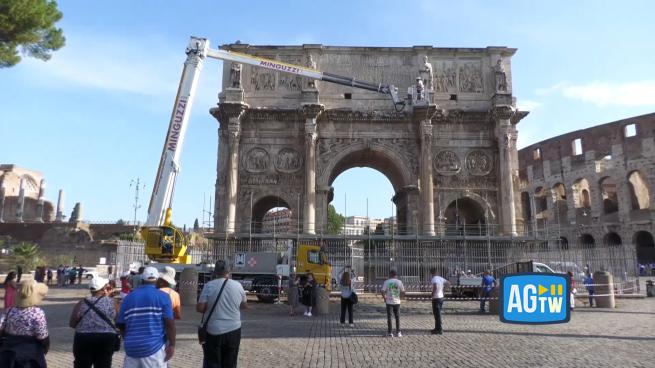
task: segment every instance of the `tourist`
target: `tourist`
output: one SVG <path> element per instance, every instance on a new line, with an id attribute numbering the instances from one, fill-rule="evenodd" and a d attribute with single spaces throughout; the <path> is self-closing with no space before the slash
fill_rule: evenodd
<path id="1" fill-rule="evenodd" d="M 78 278 L 78 284 L 81 284 L 82 282 L 82 281 L 84 270 L 81 264 L 80 264 L 78 268 L 77 276 Z"/>
<path id="2" fill-rule="evenodd" d="M 577 291 L 575 288 L 575 283 L 572 271 L 567 271 L 567 276 L 569 277 L 570 281 L 570 307 L 571 311 L 573 311 L 575 307 L 575 293 L 576 295 Z"/>
<path id="3" fill-rule="evenodd" d="M 62 287 L 64 284 L 64 278 L 65 280 L 64 273 L 64 266 L 61 264 L 60 264 L 57 269 L 56 273 L 57 279 L 57 285 L 58 287 Z"/>
<path id="4" fill-rule="evenodd" d="M 402 281 L 397 278 L 397 273 L 395 269 L 391 269 L 389 273 L 389 278 L 383 284 L 381 294 L 386 303 L 387 323 L 388 327 L 387 336 L 393 337 L 392 328 L 391 313 L 393 312 L 395 319 L 396 337 L 402 337 L 402 334 L 400 330 L 400 325 L 399 310 L 401 302 L 401 297 L 404 296 L 405 289 Z"/>
<path id="5" fill-rule="evenodd" d="M 23 271 L 23 269 L 21 265 L 19 265 L 21 264 L 17 265 L 17 269 L 16 274 L 17 274 L 16 283 L 20 283 L 22 277 Z"/>
<path id="6" fill-rule="evenodd" d="M 50 286 L 51 286 L 53 277 L 53 273 L 51 267 L 48 267 L 46 272 L 47 278 L 47 285 Z"/>
<path id="7" fill-rule="evenodd" d="M 491 293 L 495 286 L 495 280 L 490 271 L 486 269 L 483 274 L 481 283 L 480 308 L 480 313 L 485 313 L 485 305 L 487 300 L 489 300 Z"/>
<path id="8" fill-rule="evenodd" d="M 121 284 L 121 288 L 120 293 L 121 299 L 124 299 L 131 290 L 130 279 L 130 272 L 126 272 L 121 276 L 120 280 Z"/>
<path id="9" fill-rule="evenodd" d="M 73 344 L 74 368 L 111 368 L 113 353 L 120 344 L 114 322 L 115 314 L 114 301 L 108 296 L 111 291 L 109 280 L 99 277 L 95 277 L 89 281 L 91 296 L 79 301 L 74 307 L 69 320 L 69 327 L 76 329 Z"/>
<path id="10" fill-rule="evenodd" d="M 589 306 L 593 308 L 594 300 L 594 284 L 592 275 L 588 267 L 586 268 L 585 277 L 583 283 L 585 286 L 588 293 Z"/>
<path id="11" fill-rule="evenodd" d="M 443 306 L 444 296 L 444 289 L 445 285 L 449 283 L 447 280 L 437 275 L 437 270 L 434 266 L 430 271 L 432 278 L 431 277 L 432 293 L 432 310 L 435 322 L 435 328 L 430 332 L 433 334 L 443 334 L 442 321 L 442 317 L 441 315 Z"/>
<path id="12" fill-rule="evenodd" d="M 214 267 L 213 280 L 205 284 L 200 295 L 196 310 L 204 315 L 201 320 L 202 326 L 206 327 L 207 335 L 202 347 L 204 356 L 203 367 L 220 367 L 229 368 L 236 367 L 241 337 L 241 321 L 240 310 L 247 307 L 247 298 L 244 290 L 239 282 L 228 280 L 229 270 L 226 262 L 219 260 Z"/>
<path id="13" fill-rule="evenodd" d="M 4 283 L 5 296 L 4 297 L 4 310 L 6 315 L 8 310 L 14 306 L 17 289 L 16 272 L 10 271 L 6 277 Z"/>
<path id="14" fill-rule="evenodd" d="M 165 266 L 165 273 L 160 275 L 157 284 L 157 288 L 162 291 L 166 293 L 170 297 L 172 305 L 173 310 L 174 318 L 178 320 L 181 319 L 181 303 L 179 293 L 172 289 L 176 284 L 175 277 L 176 273 L 175 269 L 169 266 Z"/>
<path id="15" fill-rule="evenodd" d="M 133 290 L 137 288 L 141 285 L 142 281 L 142 276 L 145 269 L 146 268 L 142 266 L 138 268 L 138 273 L 134 274 L 135 273 L 131 273 L 130 280 L 130 285 L 132 290 Z"/>
<path id="16" fill-rule="evenodd" d="M 69 270 L 68 274 L 69 280 L 70 285 L 74 285 L 77 277 L 77 271 L 75 267 L 71 267 Z"/>
<path id="17" fill-rule="evenodd" d="M 312 309 L 314 298 L 314 288 L 316 284 L 313 274 L 309 272 L 301 278 L 300 283 L 300 299 L 301 303 L 305 308 L 304 316 L 311 317 L 312 315 Z"/>
<path id="18" fill-rule="evenodd" d="M 50 342 L 44 310 L 38 307 L 48 292 L 48 288 L 45 284 L 30 280 L 25 280 L 18 284 L 15 307 L 6 312 L 5 318 L 0 324 L 0 333 L 6 338 L 0 349 L 0 367 L 31 367 L 46 368 L 45 354 L 49 351 Z"/>
<path id="19" fill-rule="evenodd" d="M 345 324 L 345 319 L 346 311 L 348 312 L 348 316 L 349 324 L 352 328 L 353 324 L 353 302 L 351 298 L 353 293 L 352 286 L 352 281 L 349 272 L 344 272 L 340 280 L 341 301 L 340 320 L 340 324 Z"/>
<path id="20" fill-rule="evenodd" d="M 291 273 L 289 277 L 288 284 L 288 290 L 287 299 L 289 306 L 289 316 L 295 316 L 295 310 L 297 307 L 299 299 L 298 278 L 294 268 Z"/>
<path id="21" fill-rule="evenodd" d="M 160 275 L 155 267 L 146 267 L 143 272 L 143 281 L 141 286 L 131 291 L 122 301 L 116 323 L 124 338 L 124 345 L 125 353 L 124 368 L 151 367 L 166 367 L 169 360 L 173 357 L 176 339 L 176 333 L 171 301 L 168 295 L 154 287 Z"/>

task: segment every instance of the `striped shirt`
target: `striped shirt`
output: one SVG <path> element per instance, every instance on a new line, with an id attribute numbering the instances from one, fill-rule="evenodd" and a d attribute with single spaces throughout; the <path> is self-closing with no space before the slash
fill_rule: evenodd
<path id="1" fill-rule="evenodd" d="M 141 358 L 150 356 L 158 352 L 166 342 L 164 320 L 173 320 L 173 314 L 171 300 L 167 294 L 157 289 L 151 284 L 145 284 L 134 290 L 123 299 L 116 323 L 125 325 L 124 344 L 126 356 L 137 358 Z"/>

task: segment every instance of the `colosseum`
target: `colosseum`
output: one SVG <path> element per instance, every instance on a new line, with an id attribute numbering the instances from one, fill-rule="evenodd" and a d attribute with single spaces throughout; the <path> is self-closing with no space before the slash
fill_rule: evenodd
<path id="1" fill-rule="evenodd" d="M 642 264 L 655 263 L 654 221 L 655 217 L 655 199 L 652 193 L 655 180 L 655 112 L 568 133 L 527 146 L 519 151 L 519 171 L 522 213 L 525 229 L 533 234 L 556 236 L 565 244 L 576 242 L 591 248 L 598 244 L 610 245 L 633 244 L 636 248 L 638 262 Z"/>

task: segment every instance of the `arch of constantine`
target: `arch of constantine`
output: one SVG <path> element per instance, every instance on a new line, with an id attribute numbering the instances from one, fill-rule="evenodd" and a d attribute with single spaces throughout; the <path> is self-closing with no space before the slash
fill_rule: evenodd
<path id="1" fill-rule="evenodd" d="M 267 211 L 275 207 L 288 207 L 292 214 L 292 228 L 303 234 L 324 234 L 327 227 L 327 208 L 333 197 L 332 183 L 339 174 L 353 167 L 370 167 L 383 173 L 393 185 L 399 233 L 415 233 L 427 236 L 442 235 L 460 227 L 493 229 L 493 235 L 515 235 L 522 231 L 523 222 L 518 187 L 517 124 L 528 112 L 517 111 L 512 93 L 511 58 L 517 49 L 502 47 L 470 48 L 437 48 L 429 46 L 399 47 L 343 47 L 316 45 L 288 46 L 256 46 L 233 43 L 222 48 L 310 67 L 375 83 L 385 83 L 397 86 L 402 97 L 420 79 L 425 88 L 427 104 L 408 106 L 402 111 L 395 111 L 393 103 L 386 96 L 353 88 L 307 80 L 300 77 L 253 67 L 223 63 L 223 91 L 219 97 L 219 105 L 210 112 L 219 121 L 215 221 L 216 233 L 241 235 L 256 229 Z"/>

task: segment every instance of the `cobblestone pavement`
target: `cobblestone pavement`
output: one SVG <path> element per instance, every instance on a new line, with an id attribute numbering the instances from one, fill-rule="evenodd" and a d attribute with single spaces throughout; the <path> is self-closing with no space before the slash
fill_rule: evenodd
<path id="1" fill-rule="evenodd" d="M 441 336 L 430 335 L 428 330 L 433 327 L 429 301 L 406 301 L 401 307 L 402 338 L 382 337 L 386 330 L 386 316 L 380 299 L 360 297 L 360 304 L 355 307 L 355 328 L 343 327 L 338 323 L 339 304 L 331 303 L 329 315 L 319 317 L 287 316 L 287 306 L 252 303 L 249 309 L 243 312 L 243 335 L 239 357 L 239 367 L 470 367 L 655 367 L 655 298 L 617 300 L 617 309 L 577 308 L 570 323 L 561 325 L 531 326 L 503 324 L 494 316 L 477 314 L 478 303 L 446 301 L 445 305 L 444 326 L 445 334 Z M 50 367 L 72 367 L 72 345 L 73 331 L 66 326 L 73 303 L 87 291 L 78 289 L 52 289 L 43 306 L 46 312 L 53 344 L 47 359 Z M 199 315 L 186 306 L 183 320 L 178 323 L 178 344 L 170 367 L 200 367 L 202 354 L 195 335 L 196 326 Z M 114 366 L 122 366 L 123 352 L 114 355 Z"/>

